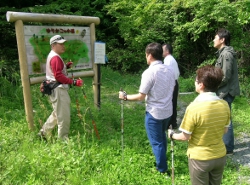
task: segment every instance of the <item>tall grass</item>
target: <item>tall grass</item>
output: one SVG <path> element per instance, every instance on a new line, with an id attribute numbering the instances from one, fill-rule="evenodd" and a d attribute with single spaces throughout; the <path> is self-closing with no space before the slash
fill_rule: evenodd
<path id="1" fill-rule="evenodd" d="M 121 86 L 128 94 L 137 93 L 140 83 L 140 74 L 136 75 L 122 75 L 103 66 L 102 71 L 101 102 L 101 109 L 99 110 L 93 106 L 93 100 L 92 83 L 91 79 L 86 78 L 84 88 L 87 98 L 85 100 L 80 88 L 76 88 L 76 93 L 72 88 L 69 92 L 71 97 L 71 120 L 70 139 L 68 143 L 57 140 L 57 130 L 55 129 L 52 136 L 47 142 L 37 137 L 37 133 L 41 126 L 46 120 L 52 109 L 47 97 L 42 97 L 39 91 L 39 85 L 35 85 L 31 87 L 35 126 L 36 130 L 33 132 L 29 131 L 25 116 L 22 97 L 22 91 L 20 86 L 11 88 L 11 97 L 3 93 L 10 88 L 6 85 L 1 87 L 0 128 L 0 184 L 5 185 L 17 184 L 34 185 L 144 185 L 171 184 L 171 180 L 156 172 L 154 165 L 154 158 L 145 132 L 144 123 L 145 106 L 143 102 L 132 102 L 126 101 L 124 105 L 124 146 L 122 146 L 121 139 L 121 131 L 120 102 L 118 98 L 118 92 Z M 187 142 L 175 142 L 175 184 L 180 185 L 189 185 L 190 181 L 186 154 Z M 229 158 L 223 177 L 223 184 L 228 185 L 239 184 L 239 176 L 248 173 L 249 169 L 240 170 L 240 166 L 230 161 Z M 91 116 L 89 114 L 88 110 L 91 110 L 100 135 L 100 140 L 98 140 L 93 129 Z M 233 106 L 234 112 L 241 111 L 243 105 L 239 106 L 241 99 L 240 97 Z M 250 120 L 246 111 L 242 121 L 239 117 L 235 117 L 240 123 L 244 122 L 243 127 L 247 127 L 245 121 Z M 191 102 L 194 95 L 181 95 L 180 100 Z M 168 152 L 167 152 L 169 168 L 171 168 L 170 141 L 168 141 Z M 82 119 L 79 118 L 76 103 L 76 97 L 79 100 Z"/>

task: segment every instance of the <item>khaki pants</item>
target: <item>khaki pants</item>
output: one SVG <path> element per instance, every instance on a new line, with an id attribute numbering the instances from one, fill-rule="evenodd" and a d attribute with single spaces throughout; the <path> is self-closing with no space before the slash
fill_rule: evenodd
<path id="1" fill-rule="evenodd" d="M 52 131 L 53 128 L 57 125 L 58 125 L 58 138 L 64 139 L 68 137 L 70 126 L 70 98 L 68 93 L 68 89 L 62 87 L 58 87 L 53 90 L 51 95 L 49 96 L 50 100 L 52 103 L 53 111 L 44 124 L 42 128 L 45 133 L 46 134 L 47 134 Z"/>
<path id="2" fill-rule="evenodd" d="M 192 185 L 220 185 L 221 183 L 223 173 L 225 164 L 226 164 L 226 156 L 224 156 L 224 157 L 216 159 L 203 161 L 201 160 L 188 159 L 189 169 L 191 181 Z"/>

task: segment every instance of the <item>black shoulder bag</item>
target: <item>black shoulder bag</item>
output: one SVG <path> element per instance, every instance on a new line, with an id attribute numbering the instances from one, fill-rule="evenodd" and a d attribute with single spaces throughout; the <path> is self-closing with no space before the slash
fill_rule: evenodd
<path id="1" fill-rule="evenodd" d="M 43 96 L 46 95 L 50 95 L 52 94 L 52 90 L 59 86 L 61 83 L 57 82 L 51 82 L 47 80 L 43 80 L 43 81 L 40 85 L 40 90 Z"/>

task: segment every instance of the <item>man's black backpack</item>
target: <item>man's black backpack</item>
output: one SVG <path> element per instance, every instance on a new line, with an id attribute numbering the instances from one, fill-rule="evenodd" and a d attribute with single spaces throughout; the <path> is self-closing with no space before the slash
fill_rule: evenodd
<path id="1" fill-rule="evenodd" d="M 62 83 L 56 82 L 51 82 L 47 80 L 43 80 L 43 81 L 40 85 L 40 90 L 43 96 L 46 95 L 51 95 L 53 89 L 54 89 Z"/>

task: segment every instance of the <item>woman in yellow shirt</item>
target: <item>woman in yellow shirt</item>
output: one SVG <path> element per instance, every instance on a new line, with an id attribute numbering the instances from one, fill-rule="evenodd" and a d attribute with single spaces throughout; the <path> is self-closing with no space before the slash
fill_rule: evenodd
<path id="1" fill-rule="evenodd" d="M 187 108 L 183 119 L 179 129 L 182 133 L 175 133 L 169 129 L 168 134 L 169 138 L 176 140 L 188 141 L 188 147 L 187 152 L 190 176 L 192 185 L 208 185 L 206 184 L 220 185 L 226 161 L 226 149 L 223 140 L 223 135 L 227 132 L 230 121 L 230 110 L 227 102 L 219 98 L 215 93 L 223 78 L 223 71 L 219 68 L 210 65 L 199 68 L 196 72 L 195 89 L 199 94 L 191 104 Z"/>

